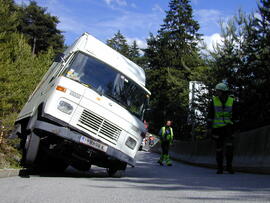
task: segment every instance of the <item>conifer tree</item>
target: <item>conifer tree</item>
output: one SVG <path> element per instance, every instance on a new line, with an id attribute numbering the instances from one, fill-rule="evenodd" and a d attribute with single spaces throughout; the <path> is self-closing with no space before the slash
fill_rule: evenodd
<path id="1" fill-rule="evenodd" d="M 130 52 L 129 56 L 130 54 L 130 59 L 135 62 L 140 56 L 139 50 L 140 52 L 140 50 L 137 44 L 136 40 L 134 40 L 129 49 L 130 51 L 128 52 Z"/>
<path id="2" fill-rule="evenodd" d="M 171 0 L 169 3 L 169 9 L 166 13 L 166 18 L 165 16 L 164 22 L 161 26 L 156 37 L 150 35 L 150 37 L 147 41 L 149 46 L 145 51 L 147 57 L 149 57 L 150 63 L 150 67 L 157 67 L 157 63 L 159 67 L 173 67 L 179 69 L 188 69 L 188 66 L 194 66 L 191 61 L 184 60 L 186 56 L 197 55 L 198 50 L 197 45 L 200 40 L 201 34 L 197 33 L 200 27 L 197 21 L 193 19 L 193 12 L 192 8 L 190 4 L 190 0 Z M 155 62 L 151 58 L 153 54 L 157 56 L 155 58 Z"/>
<path id="3" fill-rule="evenodd" d="M 1 36 L 0 34 L 0 39 L 3 40 L 4 36 L 6 37 L 11 34 L 17 31 L 18 19 L 17 12 L 15 12 L 16 9 L 13 0 L 0 0 L 0 30 Z"/>
<path id="4" fill-rule="evenodd" d="M 169 9 L 166 13 L 166 17 L 164 18 L 164 22 L 158 32 L 157 36 L 151 34 L 147 41 L 148 46 L 145 50 L 145 56 L 148 60 L 150 70 L 147 71 L 149 89 L 155 93 L 151 96 L 152 102 L 152 108 L 155 109 L 155 115 L 162 115 L 159 117 L 153 117 L 154 122 L 161 126 L 163 123 L 163 119 L 169 118 L 175 121 L 174 125 L 175 129 L 183 132 L 186 127 L 186 123 L 189 109 L 188 104 L 188 86 L 191 74 L 193 70 L 204 65 L 203 61 L 199 55 L 199 51 L 197 46 L 201 36 L 198 32 L 199 28 L 199 25 L 197 21 L 193 19 L 193 11 L 189 0 L 171 0 L 169 3 Z M 152 77 L 154 76 L 159 76 L 159 78 Z"/>
<path id="5" fill-rule="evenodd" d="M 30 4 L 27 6 L 20 7 L 19 12 L 20 16 L 19 17 L 19 22 L 18 31 L 22 33 L 26 36 L 34 54 L 38 53 L 42 51 L 47 51 L 51 46 L 57 52 L 61 52 L 63 48 L 64 44 L 64 38 L 60 30 L 57 29 L 57 25 L 59 21 L 57 17 L 47 13 L 47 9 L 39 6 L 37 4 L 35 1 L 30 1 Z"/>
<path id="6" fill-rule="evenodd" d="M 120 29 L 112 38 L 107 40 L 107 42 L 106 42 L 108 46 L 109 46 L 123 55 L 129 58 L 130 57 L 129 46 L 128 46 L 126 38 L 121 34 Z"/>

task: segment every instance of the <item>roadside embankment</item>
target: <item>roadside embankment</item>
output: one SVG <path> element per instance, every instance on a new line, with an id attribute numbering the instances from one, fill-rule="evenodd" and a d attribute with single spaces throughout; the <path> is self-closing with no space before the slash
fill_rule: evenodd
<path id="1" fill-rule="evenodd" d="M 266 126 L 251 131 L 239 133 L 234 135 L 234 159 L 233 163 L 234 167 L 237 171 L 257 173 L 261 173 L 270 174 L 270 126 Z M 172 159 L 181 161 L 187 163 L 202 166 L 214 168 L 216 166 L 215 157 L 215 145 L 214 141 L 210 140 L 203 140 L 192 143 L 190 142 L 175 141 L 173 145 L 170 150 L 170 154 Z M 150 150 L 160 153 L 160 145 L 158 144 Z"/>
<path id="2" fill-rule="evenodd" d="M 13 146 L 16 144 L 16 140 L 8 140 L 4 138 L 0 144 L 0 178 L 5 177 L 15 176 L 18 175 L 20 168 L 20 162 L 21 156 L 20 152 Z"/>
<path id="3" fill-rule="evenodd" d="M 0 169 L 0 178 L 9 177 L 14 176 L 18 176 L 20 171 L 20 169 Z"/>

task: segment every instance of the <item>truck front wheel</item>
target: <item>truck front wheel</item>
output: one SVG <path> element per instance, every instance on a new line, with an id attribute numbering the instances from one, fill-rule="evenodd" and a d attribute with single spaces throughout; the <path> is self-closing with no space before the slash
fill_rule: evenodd
<path id="1" fill-rule="evenodd" d="M 107 172 L 108 176 L 113 177 L 120 177 L 124 176 L 125 172 L 125 171 L 127 164 L 123 162 L 120 162 L 120 163 L 112 165 L 111 167 L 107 168 Z"/>
<path id="2" fill-rule="evenodd" d="M 40 137 L 38 136 L 33 132 L 32 132 L 27 135 L 23 151 L 23 166 L 28 167 L 33 166 L 34 161 L 35 162 L 39 149 L 40 141 Z"/>
<path id="3" fill-rule="evenodd" d="M 107 168 L 107 172 L 109 177 L 112 177 L 117 173 L 118 169 L 114 167 L 109 167 L 111 168 Z"/>

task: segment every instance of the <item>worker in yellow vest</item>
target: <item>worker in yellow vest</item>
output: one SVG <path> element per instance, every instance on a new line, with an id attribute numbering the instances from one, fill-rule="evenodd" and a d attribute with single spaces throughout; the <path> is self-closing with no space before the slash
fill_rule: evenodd
<path id="1" fill-rule="evenodd" d="M 173 139 L 173 130 L 171 126 L 172 125 L 172 121 L 168 120 L 167 122 L 166 120 L 166 125 L 161 128 L 159 132 L 160 141 L 161 145 L 162 151 L 160 158 L 158 161 L 159 164 L 162 165 L 164 160 L 167 166 L 172 166 L 172 163 L 169 156 L 169 148 L 172 143 Z"/>
<path id="2" fill-rule="evenodd" d="M 226 170 L 231 174 L 235 173 L 232 167 L 233 155 L 233 130 L 235 111 L 234 98 L 229 95 L 229 89 L 226 84 L 222 83 L 218 83 L 215 88 L 216 92 L 216 96 L 214 96 L 211 102 L 208 115 L 208 132 L 216 142 L 216 159 L 217 165 L 218 171 L 217 169 L 217 174 L 223 174 L 224 144 L 225 148 L 226 154 L 225 152 L 226 162 Z"/>

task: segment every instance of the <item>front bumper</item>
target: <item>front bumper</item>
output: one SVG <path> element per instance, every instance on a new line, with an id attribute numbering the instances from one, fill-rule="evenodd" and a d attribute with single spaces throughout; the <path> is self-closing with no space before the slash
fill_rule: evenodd
<path id="1" fill-rule="evenodd" d="M 89 135 L 85 136 L 82 134 L 75 131 L 71 130 L 67 127 L 63 127 L 59 126 L 43 121 L 36 120 L 34 124 L 33 129 L 36 129 L 44 131 L 51 133 L 55 135 L 74 142 L 79 144 L 83 144 L 79 141 L 83 138 L 88 137 L 89 139 Z M 116 149 L 103 143 L 100 141 L 95 140 L 95 139 L 90 137 L 90 139 L 94 140 L 94 141 L 107 146 L 107 148 L 106 152 L 100 151 L 100 152 L 124 162 L 132 166 L 135 166 L 135 159 Z M 91 145 L 87 147 L 91 148 Z"/>

